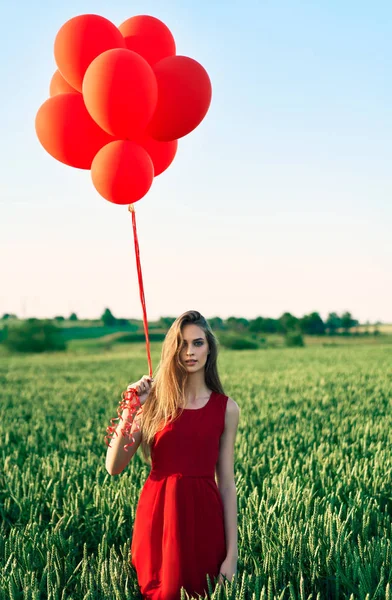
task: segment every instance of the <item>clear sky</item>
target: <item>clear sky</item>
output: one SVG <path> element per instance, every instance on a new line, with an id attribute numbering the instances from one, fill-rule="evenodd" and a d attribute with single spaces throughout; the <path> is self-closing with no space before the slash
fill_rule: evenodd
<path id="1" fill-rule="evenodd" d="M 49 95 L 49 83 L 55 68 L 53 45 L 58 29 L 69 19 L 83 13 L 97 13 L 118 24 L 136 14 L 149 14 L 164 20 L 176 39 L 178 53 L 197 59 L 207 69 L 213 85 L 211 109 L 199 127 L 180 141 L 177 157 L 168 170 L 156 178 L 149 193 L 135 205 L 148 317 L 176 316 L 191 308 L 207 316 L 277 317 L 287 310 L 298 317 L 315 310 L 325 319 L 330 311 L 350 311 L 358 320 L 392 322 L 392 3 L 388 1 L 334 0 L 315 2 L 299 0 L 217 0 L 59 1 L 28 2 L 23 0 L 2 6 L 1 31 L 1 96 L 0 313 L 14 312 L 20 316 L 52 317 L 76 311 L 80 318 L 97 318 L 108 306 L 117 317 L 142 318 L 134 251 L 131 216 L 125 206 L 116 206 L 103 199 L 94 188 L 88 171 L 69 168 L 49 156 L 39 144 L 34 127 L 35 113 Z"/>

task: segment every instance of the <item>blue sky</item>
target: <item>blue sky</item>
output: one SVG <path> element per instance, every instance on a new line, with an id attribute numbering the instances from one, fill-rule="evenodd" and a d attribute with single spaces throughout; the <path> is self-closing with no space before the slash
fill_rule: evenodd
<path id="1" fill-rule="evenodd" d="M 135 204 L 148 318 L 153 319 L 195 308 L 207 316 L 277 317 L 287 310 L 298 317 L 315 310 L 325 319 L 330 311 L 350 311 L 358 320 L 392 322 L 392 151 L 392 4 L 388 2 L 338 1 L 319 2 L 289 1 L 198 2 L 187 0 L 130 2 L 112 1 L 9 3 L 2 9 L 1 38 L 2 122 L 0 220 L 0 313 L 15 312 L 20 316 L 49 317 L 74 311 L 81 317 L 99 317 L 107 306 L 118 316 L 142 318 L 133 243 L 131 216 L 126 209 L 103 200 L 93 187 L 89 172 L 61 165 L 42 149 L 35 134 L 34 121 L 38 108 L 49 96 L 49 83 L 55 68 L 53 45 L 58 29 L 71 17 L 86 13 L 101 14 L 118 25 L 132 15 L 149 14 L 164 20 L 176 39 L 177 53 L 195 58 L 209 71 L 214 93 L 208 115 L 196 130 L 180 140 L 178 154 L 169 169 L 155 180 L 149 194 Z"/>

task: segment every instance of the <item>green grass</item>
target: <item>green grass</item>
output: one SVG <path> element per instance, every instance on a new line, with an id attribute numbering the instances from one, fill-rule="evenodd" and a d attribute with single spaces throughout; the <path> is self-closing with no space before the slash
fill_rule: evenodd
<path id="1" fill-rule="evenodd" d="M 357 599 L 370 600 L 392 598 L 392 490 L 392 412 L 391 346 L 378 342 L 378 346 L 354 345 L 249 351 L 220 351 L 219 366 L 225 391 L 242 407 L 235 452 L 235 475 L 238 499 L 239 558 L 237 590 L 227 597 L 253 600 L 296 599 Z M 0 473 L 0 600 L 39 600 L 140 599 L 135 572 L 127 563 L 137 500 L 150 468 L 142 461 L 140 449 L 123 474 L 111 478 L 105 470 L 105 430 L 115 413 L 122 389 L 148 372 L 145 344 L 116 345 L 109 351 L 77 347 L 63 354 L 0 357 L 0 428 L 3 464 Z M 153 367 L 158 365 L 161 343 L 152 343 Z"/>

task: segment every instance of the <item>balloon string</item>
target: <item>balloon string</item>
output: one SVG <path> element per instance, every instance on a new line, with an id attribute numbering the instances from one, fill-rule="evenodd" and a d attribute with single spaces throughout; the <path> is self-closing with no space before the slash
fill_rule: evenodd
<path id="1" fill-rule="evenodd" d="M 115 434 L 118 438 L 118 434 L 116 430 L 119 423 L 114 423 L 120 420 L 125 421 L 124 426 L 120 430 L 123 437 L 132 438 L 132 442 L 124 445 L 123 449 L 128 452 L 128 448 L 134 445 L 135 441 L 134 435 L 132 433 L 132 428 L 134 424 L 134 434 L 141 429 L 137 421 L 135 421 L 135 417 L 141 415 L 143 411 L 143 406 L 141 406 L 140 399 L 135 388 L 130 388 L 123 392 L 117 410 L 118 417 L 110 419 L 111 425 L 107 427 L 106 431 L 105 442 L 107 446 L 111 448 L 110 443 L 114 438 Z M 121 413 L 126 410 L 128 410 L 128 417 L 124 418 Z"/>
<path id="2" fill-rule="evenodd" d="M 110 447 L 110 443 L 113 439 L 114 435 L 119 436 L 116 430 L 118 425 L 117 421 L 121 420 L 125 421 L 124 427 L 120 428 L 121 434 L 126 437 L 133 439 L 130 443 L 123 446 L 124 451 L 128 451 L 128 448 L 134 445 L 135 439 L 131 432 L 134 425 L 134 434 L 141 429 L 135 418 L 136 415 L 140 415 L 143 411 L 137 392 L 135 388 L 131 388 L 123 392 L 117 411 L 117 417 L 110 419 L 111 425 L 106 428 L 105 444 Z M 152 364 L 151 359 L 147 317 L 140 257 L 140 253 L 136 225 L 136 219 L 134 207 L 131 203 L 127 209 L 132 213 L 132 218 L 134 238 L 136 262 L 138 275 L 140 296 L 142 305 L 144 330 L 146 339 L 149 374 L 152 378 Z M 125 409 L 129 410 L 128 418 L 123 418 L 122 413 Z"/>
<path id="3" fill-rule="evenodd" d="M 143 322 L 146 341 L 147 353 L 149 371 L 149 375 L 151 378 L 153 374 L 150 350 L 150 343 L 148 329 L 148 324 L 144 291 L 142 273 L 140 259 L 140 252 L 139 248 L 136 224 L 136 217 L 135 210 L 133 204 L 130 204 L 128 208 L 132 215 L 132 221 L 134 237 L 135 253 L 139 285 L 140 298 L 141 300 L 143 315 Z"/>

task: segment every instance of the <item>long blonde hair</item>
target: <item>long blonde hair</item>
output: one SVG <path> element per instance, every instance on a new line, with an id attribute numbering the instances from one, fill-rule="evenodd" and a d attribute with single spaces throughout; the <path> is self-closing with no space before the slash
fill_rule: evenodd
<path id="1" fill-rule="evenodd" d="M 205 333 L 210 352 L 205 367 L 205 382 L 209 389 L 218 393 L 225 394 L 217 371 L 218 341 L 206 319 L 198 311 L 189 310 L 178 317 L 172 324 L 165 337 L 162 348 L 161 359 L 158 365 L 150 391 L 141 411 L 142 418 L 138 418 L 142 435 L 141 447 L 144 461 L 151 465 L 151 446 L 155 435 L 159 430 L 163 429 L 169 420 L 174 420 L 180 416 L 185 406 L 185 391 L 188 374 L 186 367 L 182 364 L 179 357 L 183 342 L 182 328 L 187 324 L 194 324 L 200 327 Z"/>

